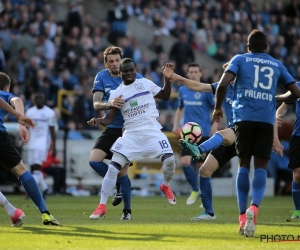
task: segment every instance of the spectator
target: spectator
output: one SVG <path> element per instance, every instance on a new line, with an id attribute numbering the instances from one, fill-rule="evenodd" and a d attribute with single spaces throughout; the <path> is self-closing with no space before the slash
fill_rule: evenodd
<path id="1" fill-rule="evenodd" d="M 188 43 L 187 39 L 187 35 L 183 30 L 180 34 L 180 36 L 179 41 L 174 44 L 171 48 L 170 53 L 170 60 L 175 62 L 175 72 L 180 75 L 184 75 L 185 72 L 183 70 L 183 65 L 186 64 L 193 62 L 195 58 L 194 52 L 190 44 Z"/>

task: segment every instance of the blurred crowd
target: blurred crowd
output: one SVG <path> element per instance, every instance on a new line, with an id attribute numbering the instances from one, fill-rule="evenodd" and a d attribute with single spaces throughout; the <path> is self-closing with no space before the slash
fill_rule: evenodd
<path id="1" fill-rule="evenodd" d="M 224 63 L 229 60 L 236 54 L 245 52 L 248 34 L 254 27 L 262 30 L 267 34 L 269 46 L 267 52 L 284 63 L 290 73 L 298 80 L 300 79 L 300 5 L 297 0 L 288 1 L 284 4 L 282 0 L 272 1 L 263 1 L 261 9 L 253 1 L 219 0 L 116 0 L 106 1 L 109 6 L 106 18 L 99 22 L 95 22 L 95 18 L 85 11 L 82 2 L 77 5 L 75 0 L 66 2 L 68 11 L 64 20 L 56 16 L 53 6 L 53 1 L 47 0 L 32 1 L 28 0 L 1 0 L 0 5 L 0 70 L 9 74 L 12 80 L 11 92 L 23 98 L 26 108 L 32 106 L 32 93 L 41 92 L 45 94 L 48 106 L 56 108 L 58 104 L 58 90 L 74 91 L 74 94 L 66 95 L 62 100 L 63 113 L 57 110 L 60 127 L 68 126 L 71 130 L 86 129 L 86 121 L 97 114 L 93 108 L 92 94 L 91 90 L 96 73 L 104 68 L 102 51 L 109 45 L 113 44 L 123 48 L 124 56 L 133 58 L 138 65 L 138 72 L 154 81 L 157 85 L 162 86 L 163 78 L 160 69 L 166 62 L 171 61 L 175 63 L 175 69 L 177 73 L 185 75 L 187 64 L 195 60 L 195 53 L 204 54 Z M 145 50 L 141 50 L 137 40 L 128 29 L 128 20 L 133 16 L 154 27 L 153 38 Z M 203 68 L 202 82 L 216 82 L 220 77 L 223 71 L 217 67 L 212 75 L 207 75 L 207 69 Z M 177 101 L 175 97 L 170 100 L 158 103 L 159 109 L 171 111 L 177 109 Z M 173 36 L 179 39 L 169 48 L 165 47 L 162 41 L 162 36 Z M 176 93 L 181 84 L 173 85 L 172 91 Z M 166 117 L 166 122 L 170 124 L 170 117 Z M 155 53 L 155 57 L 151 58 L 149 53 Z"/>

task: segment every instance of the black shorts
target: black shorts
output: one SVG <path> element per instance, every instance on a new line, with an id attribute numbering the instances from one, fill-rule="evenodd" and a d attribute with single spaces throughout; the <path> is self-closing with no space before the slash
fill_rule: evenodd
<path id="1" fill-rule="evenodd" d="M 103 151 L 107 154 L 105 158 L 106 159 L 111 159 L 113 154 L 110 150 L 112 146 L 117 139 L 122 136 L 123 129 L 121 128 L 106 128 L 104 132 L 101 135 L 96 141 L 94 145 L 93 149 L 99 149 Z"/>
<path id="2" fill-rule="evenodd" d="M 218 148 L 211 151 L 210 154 L 213 155 L 218 162 L 220 168 L 221 167 L 223 166 L 234 157 L 237 156 L 235 144 L 234 142 L 231 146 L 226 146 L 222 145 L 218 147 Z"/>
<path id="3" fill-rule="evenodd" d="M 182 149 L 181 152 L 181 157 L 190 155 L 190 153 L 186 150 Z M 204 162 L 207 157 L 208 154 L 206 153 L 204 154 L 203 155 L 202 153 L 201 158 L 198 162 Z M 199 145 L 209 139 L 209 137 L 202 137 L 199 143 L 197 144 Z"/>
<path id="4" fill-rule="evenodd" d="M 249 157 L 253 156 L 259 158 L 266 159 L 270 159 L 272 149 L 273 141 L 273 125 L 268 123 L 261 122 L 247 121 L 237 122 L 235 127 L 236 135 L 236 149 L 238 157 Z"/>
<path id="5" fill-rule="evenodd" d="M 288 166 L 289 169 L 295 169 L 300 167 L 300 137 L 298 136 L 292 136 L 290 141 L 289 150 L 289 158 L 290 158 Z"/>
<path id="6" fill-rule="evenodd" d="M 12 168 L 16 166 L 20 163 L 22 159 L 19 153 L 16 148 L 12 144 L 10 136 L 5 132 L 0 132 L 0 167 L 3 171 L 7 172 L 11 170 Z"/>

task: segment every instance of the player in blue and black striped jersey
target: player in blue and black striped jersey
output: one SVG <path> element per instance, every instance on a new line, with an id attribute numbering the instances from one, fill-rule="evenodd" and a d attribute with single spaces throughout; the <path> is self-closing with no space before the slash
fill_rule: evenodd
<path id="1" fill-rule="evenodd" d="M 246 214 L 246 222 L 244 228 L 244 234 L 249 237 L 253 236 L 255 231 L 258 208 L 263 198 L 266 185 L 267 173 L 266 171 L 272 148 L 273 140 L 273 125 L 275 120 L 276 102 L 275 96 L 278 83 L 281 83 L 297 97 L 300 97 L 300 92 L 293 78 L 287 71 L 280 61 L 277 60 L 265 53 L 267 46 L 267 40 L 265 34 L 259 30 L 254 30 L 249 34 L 247 46 L 249 53 L 234 56 L 228 66 L 221 78 L 216 93 L 216 104 L 213 115 L 215 121 L 219 122 L 223 115 L 222 104 L 226 94 L 228 84 L 235 79 L 234 90 L 235 99 L 233 103 L 233 121 L 236 126 L 236 148 L 239 159 L 239 169 L 237 175 L 237 192 L 239 209 L 241 214 Z M 249 174 L 250 170 L 250 164 L 252 156 L 254 156 L 254 164 L 255 170 L 252 185 L 252 199 L 250 207 L 247 210 L 248 202 L 248 195 L 250 188 Z"/>

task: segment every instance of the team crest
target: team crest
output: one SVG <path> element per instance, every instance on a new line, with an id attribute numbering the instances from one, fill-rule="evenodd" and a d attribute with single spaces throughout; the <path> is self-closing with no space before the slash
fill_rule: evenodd
<path id="1" fill-rule="evenodd" d="M 116 150 L 120 150 L 122 147 L 122 145 L 121 144 L 117 143 L 115 147 Z"/>
<path id="2" fill-rule="evenodd" d="M 194 95 L 195 100 L 196 99 L 200 99 L 201 95 L 199 92 L 196 92 Z"/>
<path id="3" fill-rule="evenodd" d="M 129 103 L 131 107 L 135 107 L 138 106 L 138 103 L 136 98 L 132 98 L 129 102 Z"/>
<path id="4" fill-rule="evenodd" d="M 137 91 L 143 91 L 144 89 L 144 87 L 142 83 L 138 83 L 133 85 L 135 86 L 135 87 Z"/>

